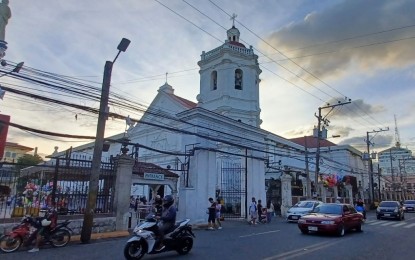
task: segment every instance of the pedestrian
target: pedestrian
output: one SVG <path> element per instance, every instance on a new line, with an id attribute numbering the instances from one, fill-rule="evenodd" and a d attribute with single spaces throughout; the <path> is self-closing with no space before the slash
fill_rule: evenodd
<path id="1" fill-rule="evenodd" d="M 135 200 L 133 196 L 130 196 L 130 209 L 134 209 L 135 207 Z"/>
<path id="2" fill-rule="evenodd" d="M 216 203 L 211 196 L 208 200 L 210 204 L 210 206 L 208 208 L 208 230 L 214 230 L 215 228 L 216 210 Z"/>
<path id="3" fill-rule="evenodd" d="M 262 200 L 258 200 L 257 206 L 258 218 L 258 222 L 261 223 L 262 223 L 263 217 L 263 211 Z"/>
<path id="4" fill-rule="evenodd" d="M 267 219 L 267 223 L 270 223 L 272 219 L 272 215 L 274 214 L 274 209 L 273 202 L 270 200 L 268 200 L 266 209 Z"/>
<path id="5" fill-rule="evenodd" d="M 221 220 L 220 222 L 221 217 L 221 213 L 222 207 L 220 200 L 221 199 L 217 199 L 216 208 L 216 221 L 218 228 L 218 229 L 222 229 Z"/>
<path id="6" fill-rule="evenodd" d="M 252 197 L 252 201 L 250 207 L 249 206 L 250 219 L 251 217 L 250 224 L 256 225 L 254 224 L 256 224 L 257 214 L 258 210 L 257 212 L 257 206 L 255 197 Z"/>

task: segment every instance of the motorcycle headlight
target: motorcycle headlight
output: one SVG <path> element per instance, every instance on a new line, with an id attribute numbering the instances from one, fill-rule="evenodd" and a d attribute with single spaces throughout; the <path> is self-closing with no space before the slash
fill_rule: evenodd
<path id="1" fill-rule="evenodd" d="M 133 231 L 135 233 L 140 233 L 142 230 L 137 226 L 136 226 Z"/>

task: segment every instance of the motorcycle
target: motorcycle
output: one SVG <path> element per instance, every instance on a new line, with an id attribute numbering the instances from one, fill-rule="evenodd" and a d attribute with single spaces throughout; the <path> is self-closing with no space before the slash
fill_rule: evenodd
<path id="1" fill-rule="evenodd" d="M 181 256 L 189 253 L 193 246 L 193 239 L 195 236 L 189 223 L 190 219 L 183 220 L 176 223 L 171 232 L 169 231 L 166 233 L 163 240 L 164 248 L 158 251 L 157 248 L 160 244 L 160 242 L 157 238 L 158 230 L 157 221 L 154 216 L 147 217 L 143 223 L 137 225 L 133 230 L 134 236 L 130 238 L 124 248 L 124 255 L 127 260 L 137 260 L 142 258 L 146 254 L 156 254 L 169 251 L 177 251 Z"/>
<path id="2" fill-rule="evenodd" d="M 364 207 L 365 206 L 362 206 L 356 205 L 355 210 L 356 208 L 356 211 L 362 214 L 365 221 L 366 217 L 366 211 Z"/>
<path id="3" fill-rule="evenodd" d="M 22 220 L 20 224 L 12 228 L 12 230 L 1 237 L 0 238 L 0 250 L 6 253 L 10 253 L 18 250 L 22 245 L 29 246 L 35 241 L 38 231 L 40 227 L 36 220 L 29 216 L 25 216 Z M 68 226 L 71 221 L 67 220 L 66 221 L 58 224 L 48 232 L 48 235 L 44 236 L 42 240 L 43 244 L 50 244 L 54 247 L 64 247 L 70 242 L 72 230 Z"/>

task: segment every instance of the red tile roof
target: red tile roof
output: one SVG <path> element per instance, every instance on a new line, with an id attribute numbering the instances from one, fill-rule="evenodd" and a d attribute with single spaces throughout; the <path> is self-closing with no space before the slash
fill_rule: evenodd
<path id="1" fill-rule="evenodd" d="M 174 99 L 180 102 L 181 104 L 190 109 L 193 108 L 194 108 L 198 105 L 197 104 L 191 101 L 175 95 L 173 94 L 167 94 L 169 95 Z"/>
<path id="2" fill-rule="evenodd" d="M 172 177 L 177 178 L 180 176 L 179 175 L 161 167 L 155 164 L 151 163 L 144 162 L 140 162 L 136 161 L 134 166 L 133 169 L 133 174 L 136 174 L 140 176 L 144 176 L 144 173 L 155 173 L 164 174 L 165 177 Z"/>
<path id="3" fill-rule="evenodd" d="M 303 137 L 288 139 L 291 141 L 305 147 L 310 148 L 317 148 L 317 138 L 316 138 L 312 136 L 305 136 L 307 137 Z M 320 139 L 320 147 L 323 147 L 336 146 L 336 144 L 324 139 Z"/>

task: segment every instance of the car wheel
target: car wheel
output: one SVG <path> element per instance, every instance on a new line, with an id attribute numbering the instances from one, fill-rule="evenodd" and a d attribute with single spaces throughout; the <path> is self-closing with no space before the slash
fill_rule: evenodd
<path id="1" fill-rule="evenodd" d="M 338 229 L 337 234 L 338 236 L 343 237 L 345 234 L 345 229 L 343 224 L 341 224 Z"/>
<path id="2" fill-rule="evenodd" d="M 302 234 L 307 234 L 310 232 L 306 229 L 300 229 Z"/>

